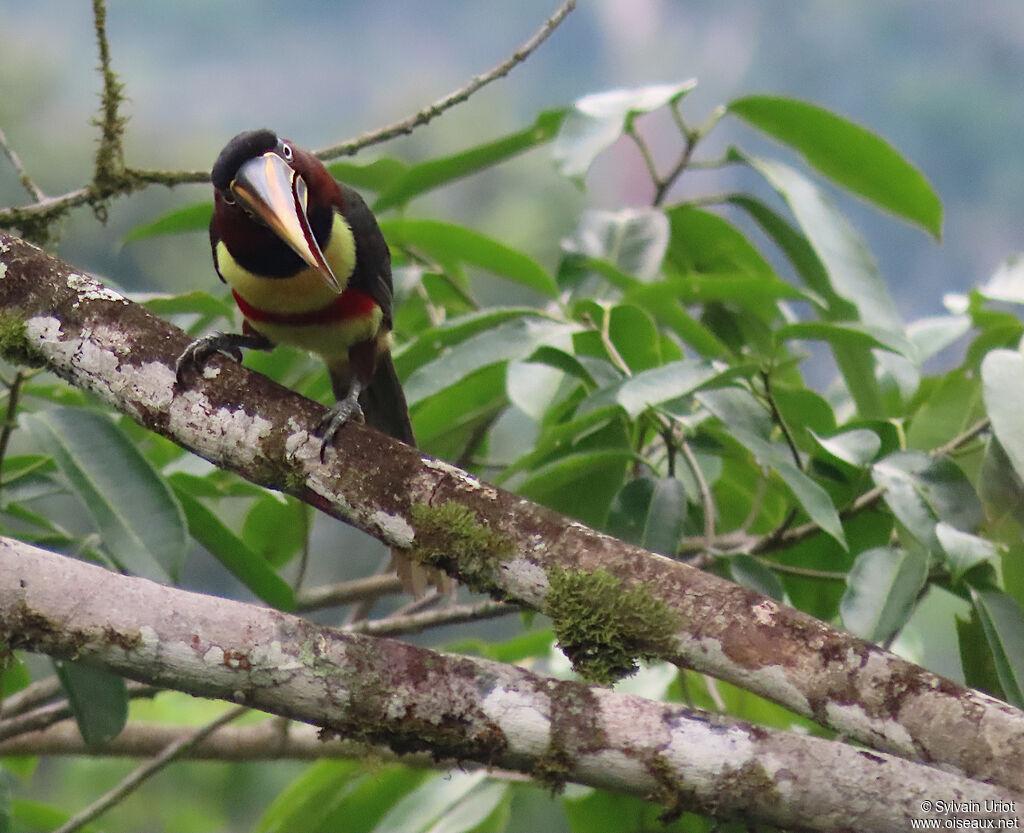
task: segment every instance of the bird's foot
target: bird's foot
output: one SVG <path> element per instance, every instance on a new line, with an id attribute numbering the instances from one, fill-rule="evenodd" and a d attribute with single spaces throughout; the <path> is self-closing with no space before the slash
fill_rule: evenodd
<path id="1" fill-rule="evenodd" d="M 317 426 L 315 430 L 316 435 L 321 436 L 322 440 L 320 455 L 321 463 L 325 462 L 327 449 L 333 442 L 335 435 L 346 423 L 353 421 L 364 423 L 365 419 L 362 409 L 358 401 L 358 389 L 354 389 L 344 398 L 338 401 L 327 413 Z"/>
<path id="2" fill-rule="evenodd" d="M 197 339 L 189 344 L 177 360 L 175 366 L 176 386 L 184 386 L 191 377 L 200 373 L 212 356 L 217 353 L 223 353 L 238 362 L 242 360 L 241 348 L 268 349 L 269 342 L 261 336 L 248 334 L 215 332 Z"/>

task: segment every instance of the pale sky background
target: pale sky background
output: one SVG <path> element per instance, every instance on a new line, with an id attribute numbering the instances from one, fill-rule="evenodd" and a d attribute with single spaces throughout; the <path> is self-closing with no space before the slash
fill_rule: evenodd
<path id="1" fill-rule="evenodd" d="M 930 177 L 947 206 L 942 245 L 851 200 L 842 204 L 870 244 L 908 319 L 939 312 L 941 293 L 983 281 L 1006 254 L 1024 247 L 1024 95 L 1024 12 L 1017 0 L 861 2 L 774 0 L 583 0 L 561 29 L 522 67 L 413 137 L 367 151 L 364 159 L 389 152 L 411 160 L 455 151 L 523 127 L 540 111 L 601 89 L 699 78 L 683 109 L 695 124 L 718 103 L 752 91 L 803 97 L 862 122 L 891 141 Z M 320 147 L 404 116 L 493 66 L 530 35 L 557 4 L 554 0 L 461 3 L 444 0 L 249 2 L 110 0 L 107 19 L 114 65 L 126 84 L 129 164 L 148 167 L 208 167 L 225 141 L 241 129 L 267 125 L 309 147 Z M 42 187 L 55 194 L 81 185 L 89 169 L 98 86 L 90 3 L 85 0 L 0 0 L 0 124 Z M 553 269 L 559 240 L 586 206 L 611 207 L 644 203 L 650 196 L 636 151 L 625 141 L 595 165 L 586 195 L 558 180 L 543 149 L 495 174 L 464 183 L 412 205 L 411 212 L 462 220 L 531 252 Z M 206 198 L 201 186 L 158 190 L 116 204 L 110 227 L 99 232 L 87 212 L 79 211 L 67 226 L 61 252 L 87 268 L 165 288 L 202 281 L 207 255 L 198 236 L 191 247 L 178 240 L 155 257 L 115 246 L 125 231 L 175 205 Z M 716 191 L 748 182 L 734 172 L 685 178 L 675 196 Z M 708 150 L 757 139 L 740 125 L 722 124 Z M 0 204 L 24 200 L 4 160 L 0 159 Z M 668 125 L 654 121 L 654 143 L 667 166 L 676 146 Z M 185 269 L 155 262 L 198 247 L 196 263 Z"/>

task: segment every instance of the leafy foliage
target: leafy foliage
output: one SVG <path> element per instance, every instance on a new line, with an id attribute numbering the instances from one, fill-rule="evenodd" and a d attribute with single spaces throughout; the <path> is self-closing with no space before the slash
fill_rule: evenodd
<path id="1" fill-rule="evenodd" d="M 963 656 L 960 678 L 1022 706 L 1024 595 L 1024 401 L 1023 324 L 1006 306 L 1024 304 L 1024 268 L 1011 259 L 986 286 L 947 301 L 948 315 L 905 323 L 863 240 L 842 213 L 836 188 L 939 236 L 942 204 L 926 179 L 889 144 L 863 127 L 808 103 L 761 95 L 729 102 L 694 129 L 680 110 L 694 81 L 587 96 L 572 107 L 546 112 L 519 132 L 413 166 L 392 158 L 332 165 L 333 173 L 377 195 L 375 206 L 392 249 L 399 286 L 395 357 L 423 449 L 610 533 L 670 557 L 687 559 L 878 642 Z M 167 581 L 179 577 L 190 537 L 258 598 L 281 609 L 295 608 L 298 590 L 283 577 L 308 553 L 317 558 L 306 509 L 190 461 L 171 444 L 91 411 L 84 396 L 38 375 L 13 380 L 22 393 L 19 454 L 2 459 L 0 518 L 4 532 Z M 595 157 L 629 136 L 650 166 L 654 196 L 649 208 L 584 212 L 553 263 L 448 220 L 416 216 L 409 204 L 419 196 L 549 143 L 559 172 L 582 185 Z M 307 768 L 268 808 L 259 829 L 437 830 L 504 830 L 512 814 L 546 801 L 534 787 L 462 772 L 447 778 L 389 765 L 375 771 L 351 762 L 322 762 Z M 710 692 L 698 675 L 669 673 L 672 684 L 653 683 L 644 669 L 635 683 L 642 692 L 710 707 L 716 698 L 739 718 L 791 726 L 801 721 L 741 691 Z M 563 829 L 626 829 L 652 824 L 649 806 L 589 789 L 560 798 Z M 720 120 L 732 116 L 799 152 L 809 169 L 735 148 L 723 159 L 701 159 L 701 142 Z M 671 186 L 697 160 L 707 166 L 744 165 L 764 183 L 756 192 L 671 203 Z M 225 299 L 195 292 L 147 302 L 195 330 L 234 325 Z M 500 645 L 477 641 L 455 645 L 506 661 L 540 662 L 569 674 L 543 626 Z M 679 164 L 665 177 L 655 170 L 640 128 L 643 113 L 666 109 L 679 127 Z M 308 395 L 326 396 L 323 370 L 297 353 L 281 350 L 249 361 Z M 957 623 L 958 647 L 918 623 L 916 613 L 931 590 L 959 599 L 971 620 Z M 206 200 L 136 228 L 128 242 L 205 228 L 210 216 Z M 117 710 L 75 710 L 94 738 L 116 731 Z M 806 380 L 809 355 L 820 368 L 828 353 L 838 373 L 825 393 Z M 508 286 L 504 302 L 482 302 L 475 279 L 484 273 Z M 57 523 L 68 496 L 88 507 L 74 529 Z M 967 336 L 963 357 L 943 354 L 945 370 L 931 373 L 923 363 Z M 61 677 L 80 703 L 90 689 L 66 670 Z M 672 829 L 707 830 L 708 821 L 686 815 Z"/>

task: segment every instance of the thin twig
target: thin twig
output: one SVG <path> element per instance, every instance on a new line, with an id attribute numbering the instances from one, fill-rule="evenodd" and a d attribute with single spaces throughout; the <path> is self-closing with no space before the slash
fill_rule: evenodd
<path id="1" fill-rule="evenodd" d="M 488 72 L 473 78 L 467 83 L 425 108 L 406 118 L 380 129 L 362 134 L 348 141 L 322 149 L 315 154 L 320 158 L 326 160 L 353 154 L 365 147 L 411 133 L 414 129 L 427 123 L 455 105 L 462 103 L 483 87 L 504 76 L 533 53 L 554 31 L 575 7 L 578 0 L 566 0 L 545 22 L 536 33 L 521 46 L 507 59 L 496 66 Z"/>
<path id="2" fill-rule="evenodd" d="M 764 396 L 774 421 L 779 427 L 789 448 L 795 464 L 798 469 L 803 470 L 803 462 L 794 437 L 780 411 L 774 397 L 771 386 L 770 375 L 768 371 L 762 370 L 760 375 L 764 386 Z"/>
<path id="3" fill-rule="evenodd" d="M 371 598 L 375 599 L 383 595 L 401 592 L 401 582 L 393 572 L 388 574 L 377 574 L 354 580 L 311 588 L 298 594 L 296 601 L 297 612 L 306 612 L 331 607 L 339 606 Z"/>
<path id="4" fill-rule="evenodd" d="M 146 781 L 179 757 L 183 756 L 222 726 L 236 719 L 247 711 L 247 707 L 239 706 L 232 709 L 185 738 L 170 744 L 158 755 L 143 766 L 138 768 L 107 793 L 70 819 L 55 832 L 57 833 L 73 833 L 95 819 L 136 790 Z"/>
<path id="5" fill-rule="evenodd" d="M 981 419 L 968 429 L 945 444 L 934 449 L 929 452 L 932 457 L 937 459 L 951 454 L 990 429 L 991 425 L 990 419 L 986 417 Z"/>
<path id="6" fill-rule="evenodd" d="M 846 581 L 848 577 L 847 573 L 843 572 L 820 570 L 784 564 L 776 562 L 763 558 L 759 558 L 758 561 L 765 566 L 775 572 L 810 578 L 834 581 Z"/>
<path id="7" fill-rule="evenodd" d="M 27 173 L 19 157 L 7 140 L 5 133 L 0 128 L 0 147 L 11 163 L 12 166 L 18 175 L 20 184 L 34 200 L 39 201 L 46 199 L 46 195 L 38 187 Z"/>
<path id="8" fill-rule="evenodd" d="M 0 741 L 22 734 L 43 729 L 73 715 L 67 699 L 62 699 L 27 711 L 20 712 L 0 721 Z M 130 699 L 154 696 L 164 689 L 155 686 L 130 683 L 127 694 Z"/>
<path id="9" fill-rule="evenodd" d="M 511 603 L 488 600 L 476 604 L 453 606 L 401 616 L 391 616 L 377 620 L 365 620 L 343 627 L 346 631 L 379 636 L 388 636 L 419 632 L 425 629 L 495 618 L 522 610 L 520 606 Z"/>
<path id="10" fill-rule="evenodd" d="M 23 370 L 18 370 L 9 386 L 9 394 L 6 411 L 2 427 L 0 431 L 0 488 L 2 488 L 2 473 L 11 436 L 17 423 L 17 412 L 20 396 L 27 375 Z"/>
<path id="11" fill-rule="evenodd" d="M 51 676 L 34 682 L 24 688 L 5 697 L 0 704 L 0 718 L 6 719 L 23 713 L 55 698 L 61 694 L 62 689 L 59 679 L 55 674 Z"/>
<path id="12" fill-rule="evenodd" d="M 93 0 L 94 27 L 97 40 L 100 62 L 99 69 L 102 78 L 101 117 L 94 122 L 101 128 L 101 135 L 95 158 L 94 187 L 99 196 L 106 197 L 118 192 L 125 186 L 124 179 L 125 165 L 123 143 L 123 135 L 126 119 L 118 113 L 123 97 L 123 86 L 112 69 L 109 44 L 106 31 L 106 9 L 105 0 Z M 99 201 L 93 206 L 101 220 L 105 217 L 105 205 Z"/>
<path id="13" fill-rule="evenodd" d="M 712 492 L 705 476 L 688 441 L 682 438 L 679 448 L 698 485 L 704 518 L 704 542 L 701 548 L 706 549 L 710 548 L 715 535 L 715 526 L 717 518 L 717 511 Z"/>
<path id="14" fill-rule="evenodd" d="M 691 131 L 686 128 L 679 110 L 678 101 L 673 103 L 671 110 L 673 117 L 685 140 L 683 152 L 673 169 L 662 179 L 655 179 L 656 190 L 652 202 L 654 207 L 660 206 L 677 179 L 691 164 L 693 154 L 698 144 L 725 113 L 724 108 L 716 108 L 708 119 L 701 127 Z"/>

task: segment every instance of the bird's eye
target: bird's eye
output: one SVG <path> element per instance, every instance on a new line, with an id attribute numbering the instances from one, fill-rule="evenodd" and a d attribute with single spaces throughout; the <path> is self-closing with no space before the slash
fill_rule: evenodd
<path id="1" fill-rule="evenodd" d="M 229 189 L 221 192 L 221 197 L 225 204 L 230 205 L 235 205 L 235 201 Z"/>
<path id="2" fill-rule="evenodd" d="M 281 148 L 281 153 L 283 158 L 288 162 L 292 161 L 293 157 L 293 152 L 290 146 L 286 143 L 282 143 Z"/>

